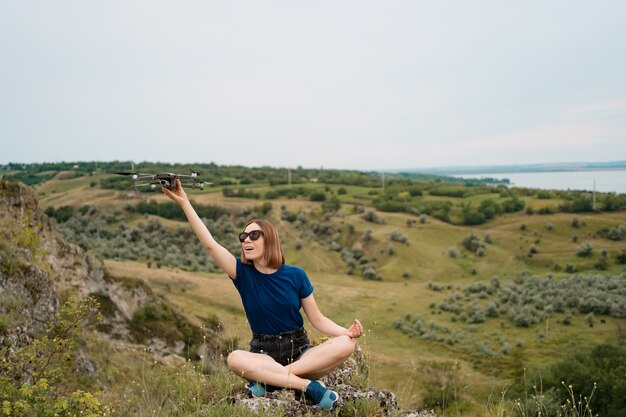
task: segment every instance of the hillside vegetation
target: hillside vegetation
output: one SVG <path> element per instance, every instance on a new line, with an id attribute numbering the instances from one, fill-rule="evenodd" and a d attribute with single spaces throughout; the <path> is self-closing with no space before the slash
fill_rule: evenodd
<path id="1" fill-rule="evenodd" d="M 574 396 L 592 394 L 591 408 L 608 416 L 618 416 L 626 407 L 613 393 L 624 388 L 617 379 L 619 365 L 598 373 L 598 367 L 582 367 L 578 354 L 599 360 L 623 356 L 626 337 L 626 195 L 567 192 L 520 189 L 441 177 L 402 174 L 385 176 L 385 182 L 375 173 L 324 170 L 223 167 L 212 164 L 190 166 L 143 163 L 134 168 L 141 172 L 163 171 L 185 173 L 191 168 L 199 170 L 202 178 L 215 184 L 204 191 L 188 191 L 195 207 L 219 242 L 238 255 L 237 231 L 251 218 L 268 218 L 278 226 L 288 262 L 303 267 L 311 277 L 322 312 L 343 325 L 358 317 L 368 329 L 360 344 L 370 364 L 369 384 L 396 392 L 404 408 L 436 408 L 443 414 L 483 415 L 488 404 L 501 410 L 523 409 L 522 415 L 534 415 L 533 384 L 547 399 L 540 404 L 553 416 L 572 394 L 560 381 L 573 385 Z M 245 346 L 250 335 L 236 290 L 201 249 L 178 208 L 160 193 L 133 193 L 129 180 L 109 173 L 129 169 L 128 163 L 6 165 L 4 178 L 15 178 L 33 185 L 46 214 L 55 219 L 65 238 L 101 258 L 112 276 L 140 278 L 196 323 L 213 322 L 233 346 Z"/>

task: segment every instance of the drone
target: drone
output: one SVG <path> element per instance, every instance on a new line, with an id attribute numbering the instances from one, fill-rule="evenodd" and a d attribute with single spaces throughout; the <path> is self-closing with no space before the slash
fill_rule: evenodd
<path id="1" fill-rule="evenodd" d="M 117 172 L 114 174 L 129 176 L 131 176 L 131 180 L 132 186 L 135 191 L 138 191 L 138 187 L 148 187 L 152 191 L 165 187 L 171 190 L 176 190 L 177 186 L 176 180 L 179 179 L 181 181 L 181 185 L 195 189 L 204 190 L 205 183 L 198 180 L 199 173 L 192 170 L 190 175 L 185 175 L 170 173 L 146 174 L 127 172 Z"/>

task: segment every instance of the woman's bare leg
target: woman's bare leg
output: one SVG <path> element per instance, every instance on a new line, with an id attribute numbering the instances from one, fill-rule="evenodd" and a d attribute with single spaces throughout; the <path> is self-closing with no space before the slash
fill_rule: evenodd
<path id="1" fill-rule="evenodd" d="M 308 350 L 298 360 L 285 366 L 281 365 L 268 355 L 239 350 L 231 351 L 227 359 L 229 369 L 239 376 L 251 381 L 257 381 L 270 385 L 287 388 L 299 389 L 304 391 L 310 380 L 319 378 L 329 373 L 347 359 L 354 352 L 355 346 L 354 340 L 347 336 L 338 336 Z"/>
<path id="2" fill-rule="evenodd" d="M 308 350 L 296 361 L 284 367 L 290 373 L 306 379 L 318 379 L 327 374 L 340 365 L 351 356 L 355 349 L 355 343 L 353 339 L 348 336 L 338 336 Z"/>
<path id="3" fill-rule="evenodd" d="M 227 361 L 229 369 L 239 376 L 251 381 L 258 381 L 265 384 L 287 388 L 298 389 L 304 391 L 310 380 L 299 377 L 292 373 L 288 368 L 281 365 L 268 355 L 240 350 L 235 350 L 229 354 Z"/>

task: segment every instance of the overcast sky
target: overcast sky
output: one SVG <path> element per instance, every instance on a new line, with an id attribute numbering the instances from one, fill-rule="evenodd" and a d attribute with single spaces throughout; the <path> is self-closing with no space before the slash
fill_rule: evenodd
<path id="1" fill-rule="evenodd" d="M 428 0 L 333 1 L 157 1 L 153 0 L 61 1 L 0 0 L 0 163 L 111 160 L 187 162 L 211 162 L 228 165 L 384 169 L 581 161 L 626 160 L 626 1 L 535 0 L 453 1 Z"/>

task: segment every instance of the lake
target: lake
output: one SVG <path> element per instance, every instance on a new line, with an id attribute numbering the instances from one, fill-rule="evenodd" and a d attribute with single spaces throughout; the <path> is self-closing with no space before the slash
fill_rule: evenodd
<path id="1" fill-rule="evenodd" d="M 626 170 L 587 170 L 583 171 L 534 172 L 503 173 L 491 174 L 490 173 L 480 174 L 453 175 L 454 177 L 465 178 L 492 178 L 499 179 L 508 178 L 510 181 L 510 186 L 516 186 L 529 188 L 563 190 L 593 190 L 595 181 L 595 190 L 599 192 L 607 192 L 626 193 Z"/>

